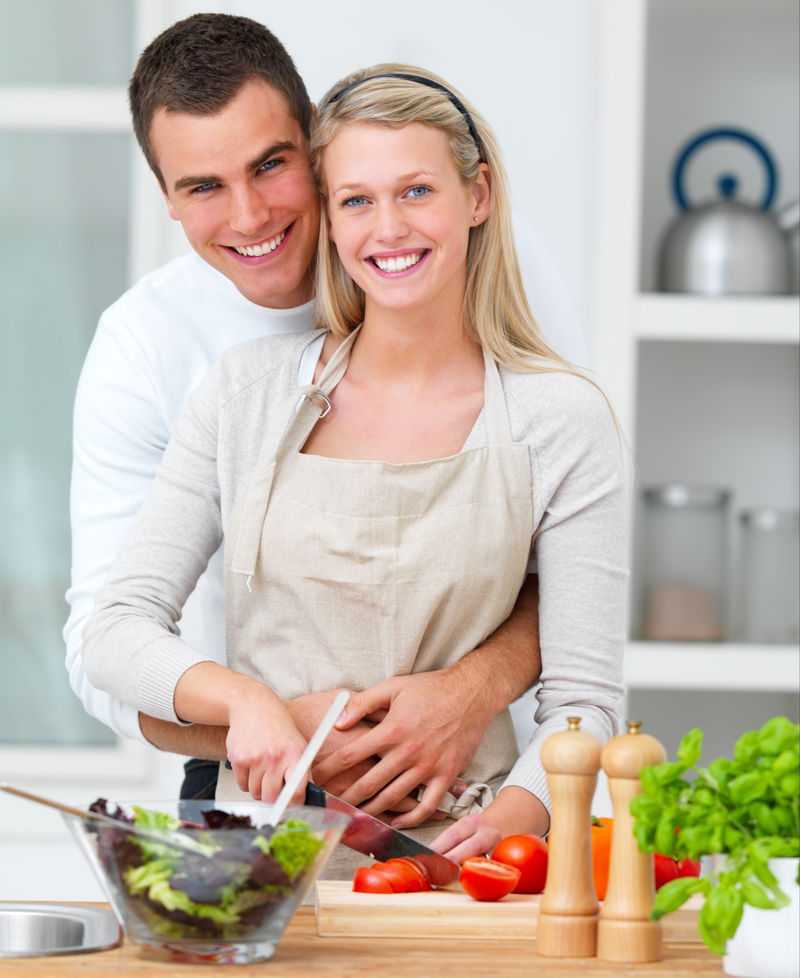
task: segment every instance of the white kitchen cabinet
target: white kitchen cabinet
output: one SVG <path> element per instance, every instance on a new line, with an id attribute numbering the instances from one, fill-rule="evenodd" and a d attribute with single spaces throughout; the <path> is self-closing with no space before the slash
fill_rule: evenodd
<path id="1" fill-rule="evenodd" d="M 791 509 L 798 506 L 798 382 L 800 306 L 797 295 L 717 298 L 658 293 L 657 263 L 661 237 L 677 210 L 670 198 L 670 174 L 681 147 L 697 132 L 720 126 L 735 126 L 754 132 L 769 148 L 778 165 L 777 208 L 798 198 L 799 93 L 797 0 L 608 0 L 598 9 L 597 174 L 592 335 L 594 362 L 614 401 L 631 448 L 639 487 L 673 481 L 727 487 L 732 493 L 729 521 L 730 576 L 725 589 L 733 594 L 738 553 L 737 514 L 747 507 L 772 505 Z M 629 716 L 641 717 L 673 754 L 679 737 L 694 725 L 707 731 L 707 751 L 729 751 L 737 734 L 779 712 L 798 718 L 798 646 L 648 642 L 631 639 L 625 656 Z M 742 198 L 755 201 L 759 197 L 761 174 L 737 147 L 723 160 L 726 148 L 718 146 L 702 166 L 734 169 L 742 178 Z M 637 505 L 632 540 L 631 633 L 635 637 L 639 596 Z M 702 199 L 702 186 L 691 189 L 692 200 Z M 729 615 L 727 635 L 735 635 L 733 618 Z M 708 171 L 697 176 L 712 185 Z"/>

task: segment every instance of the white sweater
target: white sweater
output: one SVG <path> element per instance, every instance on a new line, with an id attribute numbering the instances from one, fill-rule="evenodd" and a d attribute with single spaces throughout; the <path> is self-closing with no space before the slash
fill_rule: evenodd
<path id="1" fill-rule="evenodd" d="M 222 352 L 241 342 L 264 335 L 304 331 L 313 324 L 313 304 L 290 310 L 267 309 L 247 301 L 227 279 L 192 252 L 145 276 L 102 315 L 82 371 L 75 401 L 73 466 L 71 492 L 72 563 L 71 584 L 66 596 L 71 610 L 65 628 L 66 662 L 71 684 L 87 711 L 119 734 L 143 741 L 136 709 L 95 688 L 87 679 L 82 656 L 82 632 L 95 598 L 150 487 L 173 424 L 186 399 Z M 548 341 L 564 356 L 579 364 L 587 364 L 586 347 L 565 288 L 537 237 L 522 223 L 515 226 L 520 261 L 531 306 Z M 215 555 L 184 610 L 180 629 L 191 646 L 224 663 L 224 607 L 221 558 Z"/>
<path id="2" fill-rule="evenodd" d="M 92 610 L 96 591 L 103 582 L 150 487 L 173 425 L 189 393 L 194 390 L 218 356 L 231 346 L 263 335 L 306 331 L 314 324 L 313 302 L 291 310 L 266 309 L 246 300 L 228 280 L 193 253 L 176 259 L 142 279 L 102 315 L 80 376 L 75 403 L 71 495 L 72 552 L 71 585 L 66 596 L 71 608 L 64 631 L 67 667 L 72 685 L 87 711 L 119 734 L 144 741 L 135 709 L 94 688 L 86 677 L 82 656 L 82 629 Z M 181 627 L 194 646 L 224 663 L 224 615 L 221 556 L 216 556 L 187 605 Z"/>
<path id="3" fill-rule="evenodd" d="M 223 355 L 192 397 L 176 426 L 152 490 L 105 586 L 98 591 L 96 609 L 85 631 L 84 657 L 91 682 L 146 713 L 175 722 L 174 687 L 185 670 L 209 656 L 178 637 L 176 627 L 183 602 L 226 533 L 231 514 L 249 485 L 265 427 L 281 404 L 298 386 L 299 358 L 314 334 L 301 337 L 269 337 L 239 346 Z M 566 717 L 574 713 L 583 718 L 582 728 L 605 741 L 618 730 L 622 700 L 622 662 L 625 591 L 624 471 L 622 450 L 610 411 L 601 393 L 585 379 L 563 373 L 523 374 L 502 370 L 501 374 L 513 441 L 528 446 L 531 471 L 532 546 L 538 559 L 542 670 L 533 740 L 505 782 L 527 788 L 548 805 L 549 797 L 538 751 L 547 735 L 566 727 Z M 487 443 L 482 413 L 465 446 L 471 449 Z M 266 681 L 281 663 L 266 661 Z M 232 659 L 240 650 L 228 648 Z"/>

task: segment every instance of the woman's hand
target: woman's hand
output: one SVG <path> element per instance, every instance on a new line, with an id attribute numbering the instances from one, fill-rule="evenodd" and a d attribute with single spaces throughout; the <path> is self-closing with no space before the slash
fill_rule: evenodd
<path id="1" fill-rule="evenodd" d="M 255 800 L 274 802 L 306 746 L 306 742 L 297 729 L 284 705 L 273 692 L 264 685 L 260 688 L 232 696 L 228 722 L 229 728 L 226 740 L 227 756 L 240 789 L 251 794 Z M 291 799 L 291 804 L 304 804 L 308 776 L 306 774 Z"/>
<path id="2" fill-rule="evenodd" d="M 271 689 L 259 681 L 211 661 L 193 665 L 181 676 L 175 688 L 174 699 L 175 712 L 182 720 L 197 723 L 228 726 L 226 741 L 227 756 L 240 789 L 259 801 L 274 802 L 306 745 L 306 741 L 296 727 L 285 705 Z M 305 776 L 290 801 L 299 805 L 304 801 L 307 780 Z"/>
<path id="3" fill-rule="evenodd" d="M 540 800 L 526 789 L 516 786 L 509 786 L 502 789 L 484 811 L 461 818 L 442 832 L 431 844 L 431 848 L 458 863 L 471 856 L 490 854 L 501 839 L 513 834 L 528 833 L 544 836 L 549 828 L 549 814 Z"/>
<path id="4" fill-rule="evenodd" d="M 451 825 L 430 843 L 431 848 L 459 864 L 469 857 L 487 855 L 500 841 L 502 836 L 500 830 L 488 822 L 482 812 L 465 816 Z"/>

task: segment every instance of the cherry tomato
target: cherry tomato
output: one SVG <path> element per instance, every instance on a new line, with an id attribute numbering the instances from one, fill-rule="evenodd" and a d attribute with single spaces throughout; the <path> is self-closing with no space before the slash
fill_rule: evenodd
<path id="1" fill-rule="evenodd" d="M 513 891 L 521 876 L 520 869 L 483 857 L 469 857 L 463 861 L 459 878 L 462 887 L 468 895 L 479 901 L 497 901 Z"/>
<path id="2" fill-rule="evenodd" d="M 656 853 L 654 855 L 654 866 L 655 888 L 657 890 L 666 883 L 674 879 L 678 878 L 678 865 L 675 860 L 671 857 Z"/>
<path id="3" fill-rule="evenodd" d="M 381 873 L 389 882 L 395 893 L 427 891 L 431 890 L 431 885 L 421 868 L 415 861 L 409 858 L 400 857 L 387 860 L 381 867 Z"/>
<path id="4" fill-rule="evenodd" d="M 411 857 L 402 857 L 417 865 L 432 887 L 445 887 L 457 880 L 459 873 L 459 867 L 456 863 L 440 859 L 424 852 Z"/>
<path id="5" fill-rule="evenodd" d="M 383 873 L 381 868 L 383 864 L 378 863 L 371 866 L 364 866 L 358 867 L 355 871 L 353 881 L 353 892 L 379 893 L 393 893 L 394 891 L 389 881 Z"/>
<path id="6" fill-rule="evenodd" d="M 687 857 L 678 862 L 678 876 L 681 877 L 690 876 L 699 877 L 701 870 L 701 862 L 698 860 L 693 860 Z"/>
<path id="7" fill-rule="evenodd" d="M 545 842 L 536 834 L 516 834 L 505 838 L 497 845 L 492 853 L 492 859 L 521 870 L 521 877 L 513 892 L 529 894 L 539 893 L 544 890 L 547 871 L 548 854 Z"/>

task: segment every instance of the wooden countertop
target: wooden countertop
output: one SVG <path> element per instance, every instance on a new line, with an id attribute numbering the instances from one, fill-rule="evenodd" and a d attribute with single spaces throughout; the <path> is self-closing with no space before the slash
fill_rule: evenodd
<path id="1" fill-rule="evenodd" d="M 149 976 L 172 978 L 204 978 L 223 969 L 231 976 L 257 974 L 272 978 L 443 978 L 448 975 L 463 978 L 553 978 L 606 976 L 610 978 L 700 978 L 723 975 L 721 961 L 699 943 L 667 943 L 663 961 L 636 965 L 603 962 L 596 959 L 558 959 L 541 957 L 535 953 L 535 940 L 492 939 L 412 938 L 319 937 L 313 906 L 303 906 L 298 910 L 271 960 L 253 965 L 203 965 L 168 963 L 147 960 L 126 940 L 119 948 L 86 954 L 31 958 L 1 959 L 0 970 L 4 978 L 129 978 Z"/>

